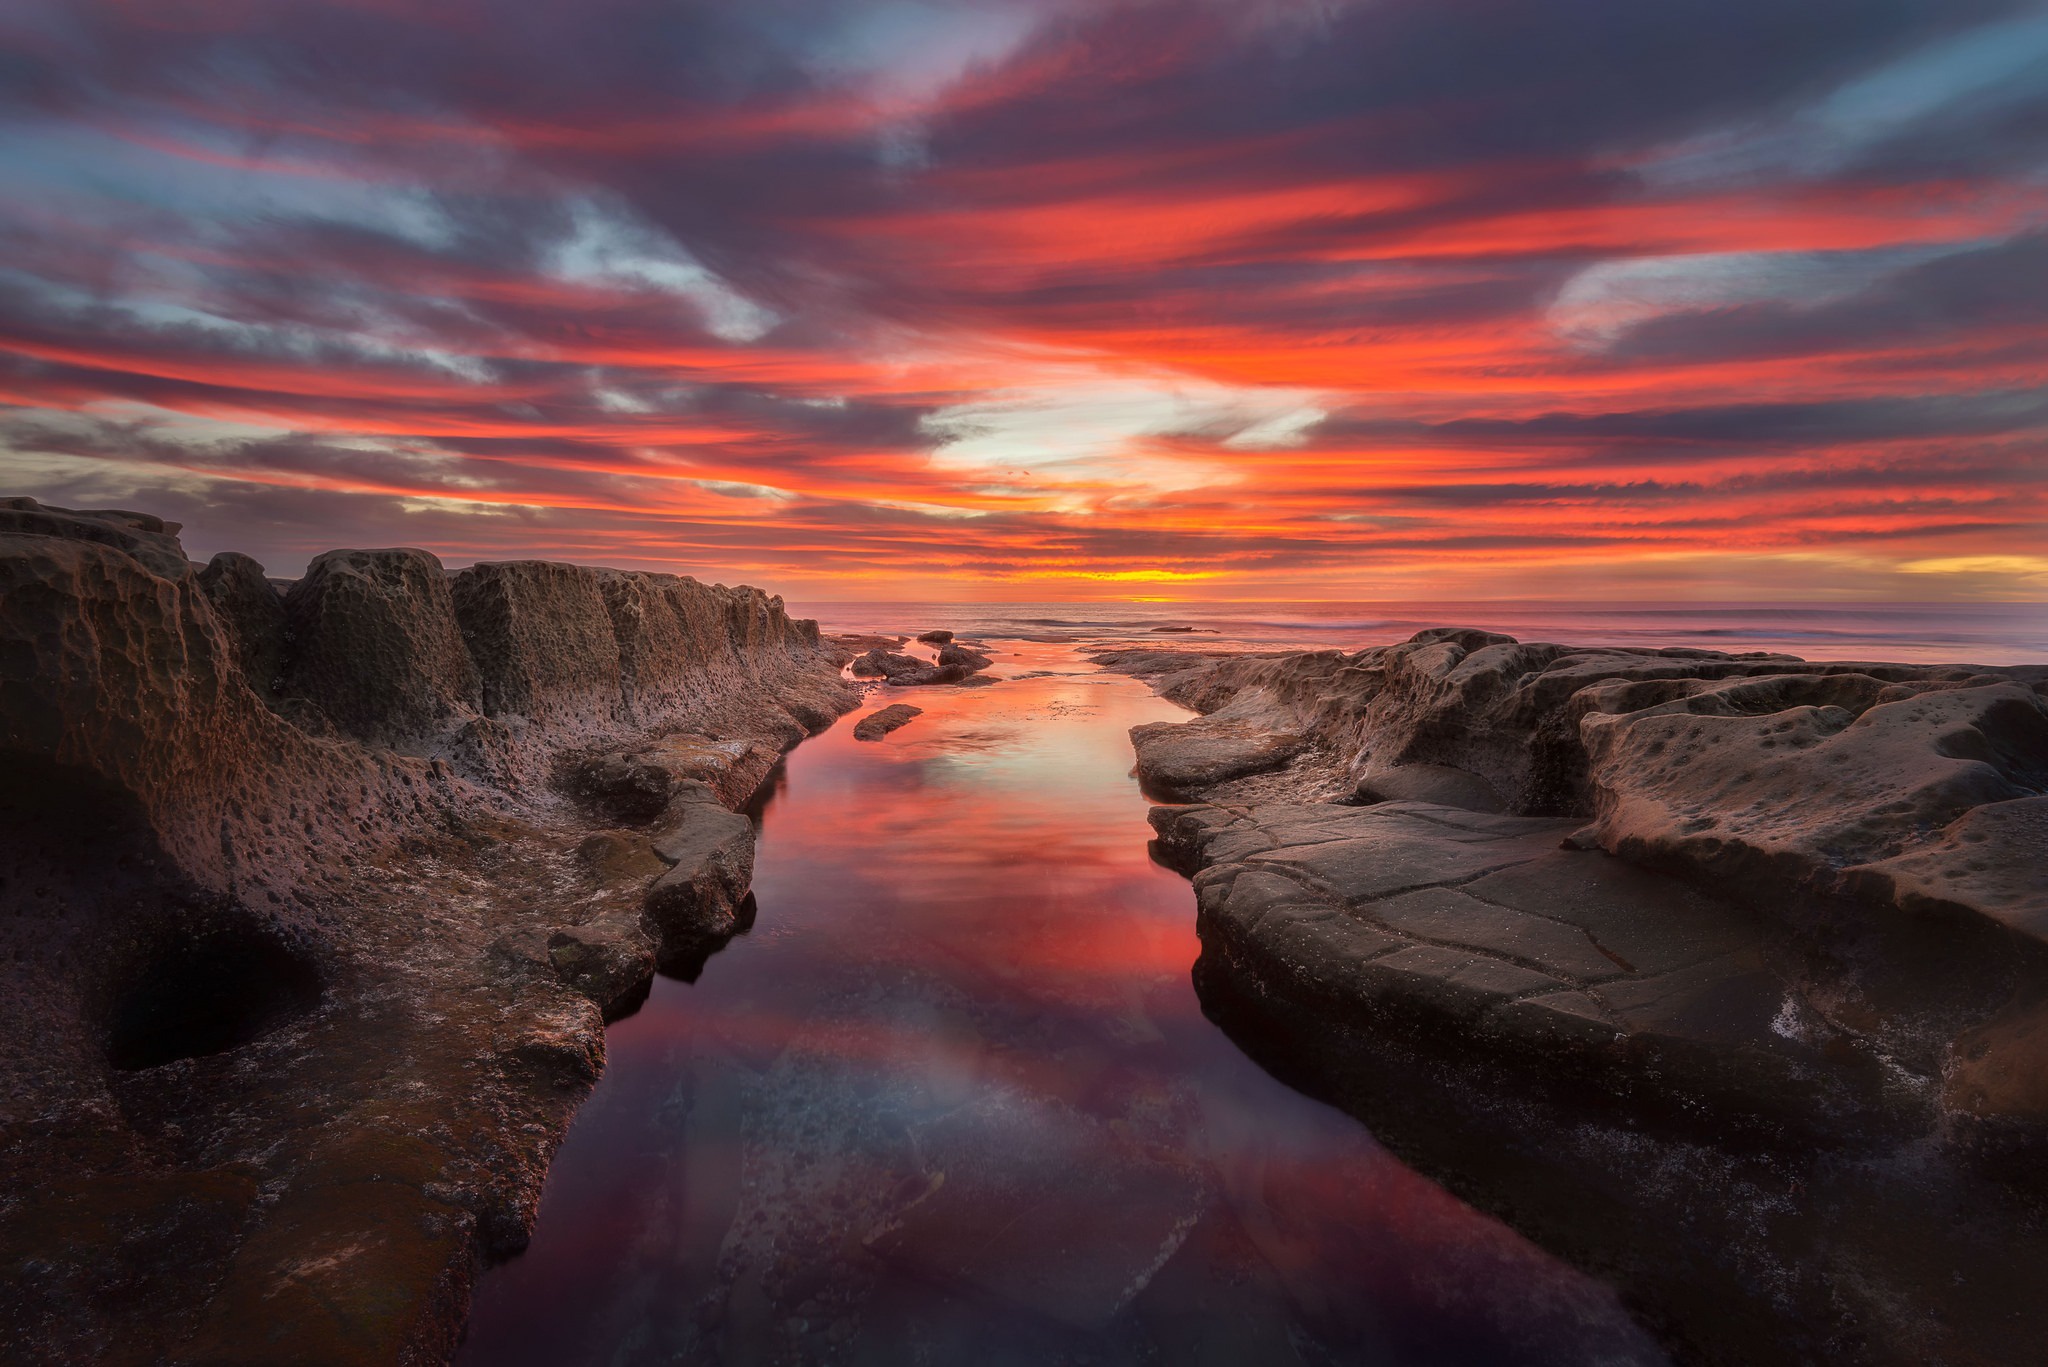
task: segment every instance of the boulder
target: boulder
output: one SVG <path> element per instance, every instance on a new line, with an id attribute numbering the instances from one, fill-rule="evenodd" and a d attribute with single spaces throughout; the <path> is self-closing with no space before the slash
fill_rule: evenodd
<path id="1" fill-rule="evenodd" d="M 962 675 L 971 674 L 987 668 L 993 663 L 990 657 L 960 644 L 946 644 L 937 652 L 937 662 L 940 669 L 959 671 Z"/>
<path id="2" fill-rule="evenodd" d="M 632 1012 L 647 997 L 657 961 L 652 943 L 634 919 L 620 917 L 588 923 L 554 932 L 547 941 L 548 960 L 565 984 L 588 997 L 597 1005 L 608 1023 Z"/>
<path id="3" fill-rule="evenodd" d="M 670 867 L 647 889 L 642 920 L 654 941 L 662 971 L 692 977 L 708 953 L 745 928 L 750 916 L 743 907 L 753 871 L 754 833 L 750 820 L 719 805 L 706 791 L 701 797 L 687 795 L 675 804 L 665 829 L 650 842 L 654 853 Z"/>
<path id="4" fill-rule="evenodd" d="M 560 783 L 564 790 L 588 804 L 599 817 L 622 824 L 637 825 L 650 822 L 667 811 L 676 791 L 676 774 L 668 767 L 633 755 L 610 755 L 586 759 L 570 764 Z"/>

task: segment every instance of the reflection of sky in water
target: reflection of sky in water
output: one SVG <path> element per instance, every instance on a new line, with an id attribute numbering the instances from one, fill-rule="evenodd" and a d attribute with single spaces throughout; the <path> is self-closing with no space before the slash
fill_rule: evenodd
<path id="1" fill-rule="evenodd" d="M 1660 1360 L 1607 1293 L 1394 1162 L 1356 1123 L 1273 1082 L 1203 1018 L 1188 977 L 1197 949 L 1187 883 L 1146 859 L 1145 805 L 1129 777 L 1128 726 L 1180 715 L 1136 682 L 1085 671 L 973 689 L 881 690 L 874 702 L 910 701 L 925 713 L 880 744 L 854 743 L 848 721 L 797 749 L 762 821 L 755 929 L 711 960 L 696 985 L 660 981 L 645 1009 L 610 1032 L 610 1068 L 556 1161 L 533 1248 L 483 1281 L 465 1359 L 470 1364 L 641 1362 L 1639 1362 Z M 1004 643 L 996 674 L 1077 667 L 1066 647 Z"/>

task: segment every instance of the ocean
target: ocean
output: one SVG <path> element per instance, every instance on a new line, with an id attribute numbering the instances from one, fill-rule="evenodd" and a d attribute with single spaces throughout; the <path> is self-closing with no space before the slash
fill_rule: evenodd
<path id="1" fill-rule="evenodd" d="M 817 618 L 827 631 L 893 633 L 944 627 L 968 638 L 1029 637 L 1079 641 L 1116 640 L 1155 635 L 1159 627 L 1182 626 L 1235 643 L 1268 647 L 1359 649 L 1403 640 L 1430 626 L 1470 626 L 1537 641 L 1636 647 L 1689 646 L 1736 652 L 1769 651 L 1815 660 L 1873 660 L 1997 665 L 2048 663 L 2048 603 L 1684 603 L 1525 601 L 1459 602 L 1162 602 L 1158 601 L 1023 602 L 797 601 L 788 605 L 798 615 Z"/>

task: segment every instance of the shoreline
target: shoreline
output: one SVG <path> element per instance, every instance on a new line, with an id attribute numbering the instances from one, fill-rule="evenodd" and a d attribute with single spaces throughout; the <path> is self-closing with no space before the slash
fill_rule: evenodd
<path id="1" fill-rule="evenodd" d="M 604 1065 L 603 1019 L 631 1009 L 657 969 L 686 973 L 745 916 L 753 830 L 740 811 L 786 750 L 857 704 L 835 651 L 767 594 L 680 579 L 521 561 L 447 573 L 424 551 L 332 552 L 283 593 L 245 556 L 186 563 L 172 527 L 140 513 L 71 513 L 16 499 L 0 505 L 0 595 L 9 629 L 4 684 L 8 863 L 1 1014 L 12 1037 L 37 1044 L 10 1062 L 4 1088 L 5 1254 L 24 1274 L 0 1304 L 4 1337 L 47 1356 L 108 1362 L 445 1361 L 455 1350 L 476 1271 L 525 1245 L 550 1157 Z"/>
<path id="2" fill-rule="evenodd" d="M 1809 663 L 1782 656 L 1531 645 L 1484 633 L 1443 629 L 1354 655 L 1104 651 L 1096 657 L 1203 715 L 1132 732 L 1163 860 L 1193 876 L 1203 950 L 1195 975 L 1210 1017 L 1278 1075 L 1356 1115 L 1415 1166 L 1579 1265 L 1610 1278 L 1690 1361 L 2010 1361 L 2044 1331 L 2012 1269 L 2047 1255 L 2037 1163 L 2048 1139 L 2047 1063 L 2036 1027 L 2048 1010 L 2047 828 L 2048 670 Z"/>

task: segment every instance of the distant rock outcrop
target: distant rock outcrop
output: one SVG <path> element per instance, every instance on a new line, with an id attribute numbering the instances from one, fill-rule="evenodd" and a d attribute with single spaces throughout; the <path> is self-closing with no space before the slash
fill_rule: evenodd
<path id="1" fill-rule="evenodd" d="M 522 1246 L 550 1154 L 603 1063 L 602 1021 L 633 1008 L 658 963 L 687 973 L 751 915 L 752 825 L 737 809 L 787 748 L 858 701 L 813 623 L 790 620 L 777 597 L 671 577 L 524 561 L 448 572 L 425 550 L 345 550 L 322 555 L 282 594 L 245 555 L 189 564 L 171 526 L 141 513 L 71 511 L 0 499 L 0 1000 L 0 1033 L 25 1044 L 0 1061 L 0 1257 L 23 1273 L 0 1303 L 0 1341 L 37 1343 L 49 1361 L 433 1361 L 452 1354 L 478 1260 Z"/>

